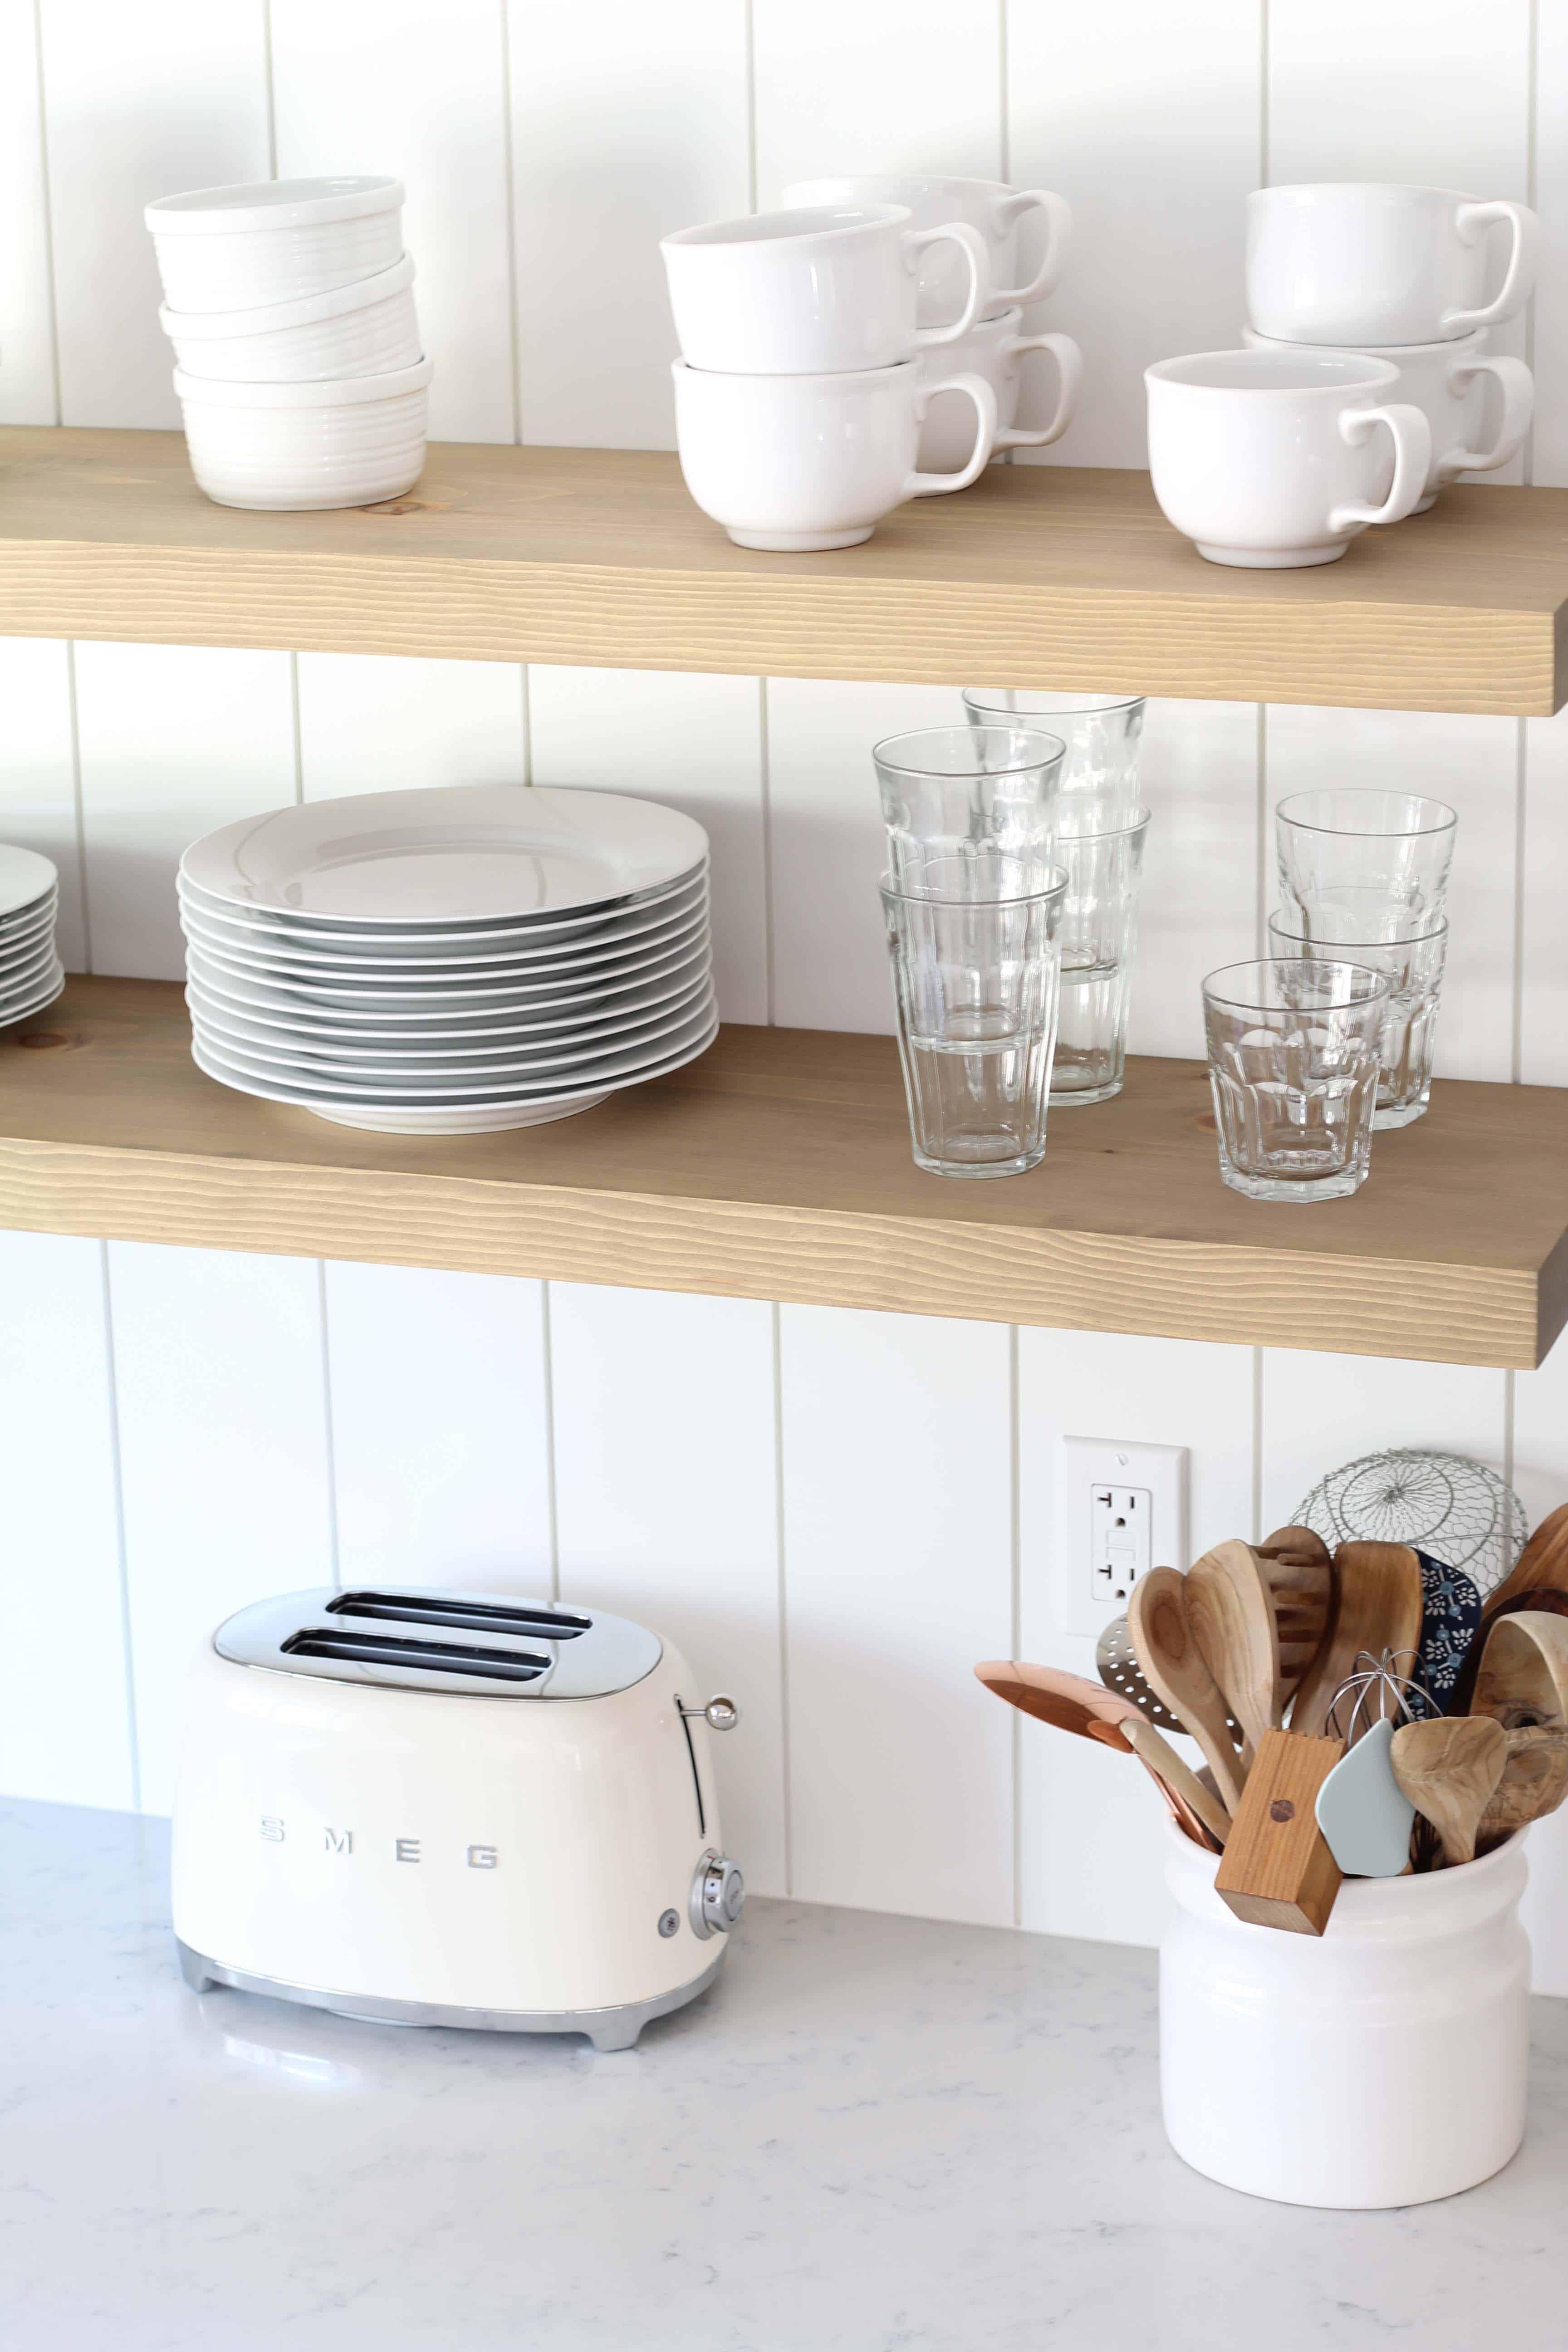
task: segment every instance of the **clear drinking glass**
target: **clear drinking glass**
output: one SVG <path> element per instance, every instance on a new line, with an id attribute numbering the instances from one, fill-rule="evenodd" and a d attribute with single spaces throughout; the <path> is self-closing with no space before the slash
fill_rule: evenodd
<path id="1" fill-rule="evenodd" d="M 962 696 L 971 725 L 977 727 L 1013 723 L 1041 729 L 1063 740 L 1068 756 L 1059 789 L 1063 796 L 1087 791 L 1115 799 L 1130 809 L 1139 804 L 1139 754 L 1146 706 L 1144 698 L 1077 692 L 1054 693 L 1002 688 L 970 688 Z"/>
<path id="2" fill-rule="evenodd" d="M 1141 809 L 1127 821 L 1115 802 L 1108 805 L 1098 793 L 1058 800 L 1050 856 L 1068 882 L 1059 929 L 1062 971 L 1058 1028 L 1051 1086 L 1052 1104 L 1096 1104 L 1118 1095 L 1123 1084 L 1130 987 L 1136 940 L 1139 880 L 1150 812 Z"/>
<path id="3" fill-rule="evenodd" d="M 1310 913 L 1314 941 L 1333 946 L 1369 940 L 1393 940 L 1429 929 L 1444 913 L 1457 825 L 1455 810 L 1434 799 L 1395 791 L 1325 788 L 1291 795 L 1276 807 L 1276 830 L 1280 888 L 1286 905 Z"/>
<path id="4" fill-rule="evenodd" d="M 934 860 L 881 886 L 916 1165 L 936 1175 L 973 1178 L 1013 1175 L 1035 1167 L 1043 1158 L 1058 994 L 1059 955 L 1055 938 L 1066 886 L 1063 877 L 1031 861 L 1005 866 L 991 877 L 1005 895 L 980 897 L 973 861 L 957 857 Z"/>
<path id="5" fill-rule="evenodd" d="M 1067 753 L 1060 739 L 1035 729 L 1005 722 L 996 726 L 923 729 L 889 737 L 872 750 L 889 835 L 890 879 L 900 888 L 911 872 L 937 858 L 959 858 L 975 867 L 974 887 L 990 890 L 984 871 L 998 860 L 1039 859 L 1047 846 L 1050 814 Z"/>
<path id="6" fill-rule="evenodd" d="M 1391 991 L 1383 974 L 1347 961 L 1278 958 L 1220 969 L 1202 982 L 1209 1065 L 1224 1183 L 1252 1199 L 1279 1202 L 1309 1202 L 1346 1196 L 1358 1189 L 1367 1174 L 1379 1076 L 1382 1032 Z"/>
<path id="7" fill-rule="evenodd" d="M 1392 992 L 1384 1024 L 1374 1130 L 1403 1127 L 1421 1117 L 1428 1107 L 1439 1000 L 1449 929 L 1444 918 L 1416 936 L 1394 941 L 1335 942 L 1335 951 L 1355 964 L 1378 971 L 1388 981 Z M 1306 917 L 1289 908 L 1270 915 L 1268 925 L 1270 953 L 1280 959 L 1306 959 L 1321 950 Z"/>

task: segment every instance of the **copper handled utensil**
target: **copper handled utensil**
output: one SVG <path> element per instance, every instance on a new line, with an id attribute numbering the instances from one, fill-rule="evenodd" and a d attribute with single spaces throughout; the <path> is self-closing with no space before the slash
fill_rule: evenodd
<path id="1" fill-rule="evenodd" d="M 1451 1866 L 1469 1863 L 1475 1856 L 1478 1831 L 1508 1763 L 1508 1738 L 1501 1725 L 1488 1716 L 1438 1717 L 1402 1726 L 1394 1733 L 1388 1752 L 1395 1779 L 1402 1792 L 1438 1833 L 1444 1861 Z"/>
<path id="2" fill-rule="evenodd" d="M 1405 1661 L 1405 1672 L 1418 1654 L 1424 1611 L 1424 1591 L 1419 1558 L 1410 1547 L 1366 1541 L 1342 1543 L 1335 1555 L 1332 1606 L 1328 1629 L 1315 1659 L 1303 1675 L 1290 1714 L 1290 1728 L 1312 1736 L 1323 1735 L 1336 1694 L 1352 1673 L 1361 1654 Z"/>
<path id="3" fill-rule="evenodd" d="M 1242 1731 L 1241 1761 L 1248 1770 L 1268 1731 L 1279 1727 L 1279 1645 L 1271 1595 L 1262 1566 L 1247 1543 L 1233 1538 L 1206 1551 L 1186 1574 L 1184 1591 L 1186 1616 L 1198 1651 Z"/>
<path id="4" fill-rule="evenodd" d="M 987 1661 L 975 1665 L 975 1675 L 988 1689 L 1019 1709 L 1069 1733 L 1090 1738 L 1123 1753 L 1136 1754 L 1158 1786 L 1172 1816 L 1197 1843 L 1221 1848 L 1228 1824 L 1225 1812 L 1135 1706 L 1083 1677 L 1021 1661 Z"/>
<path id="5" fill-rule="evenodd" d="M 1185 1607 L 1185 1580 L 1173 1569 L 1163 1567 L 1148 1571 L 1131 1589 L 1127 1628 L 1144 1681 L 1200 1748 L 1228 1811 L 1234 1814 L 1239 1803 L 1246 1773 L 1232 1738 L 1226 1699 L 1197 1647 Z"/>

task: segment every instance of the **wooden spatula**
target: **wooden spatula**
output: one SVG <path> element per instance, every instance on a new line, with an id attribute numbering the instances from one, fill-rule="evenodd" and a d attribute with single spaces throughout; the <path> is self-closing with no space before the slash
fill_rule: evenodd
<path id="1" fill-rule="evenodd" d="M 1128 1630 L 1144 1680 L 1198 1744 L 1229 1813 L 1236 1812 L 1246 1774 L 1228 1730 L 1226 1702 L 1196 1645 L 1185 1610 L 1185 1580 L 1173 1569 L 1160 1567 L 1148 1571 L 1132 1585 L 1128 1613 Z"/>
<path id="2" fill-rule="evenodd" d="M 1477 1833 L 1477 1849 L 1555 1811 L 1568 1795 L 1568 1729 L 1544 1725 L 1513 1729 L 1505 1734 L 1509 1752 L 1499 1784 L 1481 1818 Z"/>
<path id="3" fill-rule="evenodd" d="M 1437 1832 L 1444 1861 L 1454 1866 L 1473 1861 L 1479 1826 L 1494 1794 L 1508 1760 L 1508 1738 L 1500 1724 L 1487 1716 L 1444 1717 L 1402 1725 L 1394 1734 L 1389 1754 L 1395 1779 L 1407 1799 Z"/>
<path id="4" fill-rule="evenodd" d="M 1121 1752 L 1136 1754 L 1155 1780 L 1173 1819 L 1200 1844 L 1224 1842 L 1205 1834 L 1205 1815 L 1214 1804 L 1179 1758 L 1134 1706 L 1086 1678 L 1021 1661 L 990 1661 L 975 1665 L 974 1674 L 989 1690 L 1020 1709 L 1067 1732 L 1094 1739 Z M 1178 1790 L 1183 1780 L 1191 1780 L 1205 1802 L 1202 1811 Z M 1177 1769 L 1170 1775 L 1162 1758 Z"/>
<path id="5" fill-rule="evenodd" d="M 1300 1685 L 1290 1716 L 1291 1729 L 1320 1737 L 1328 1726 L 1329 1711 L 1339 1687 L 1354 1670 L 1356 1657 L 1363 1651 L 1377 1658 L 1389 1650 L 1409 1665 L 1407 1654 L 1418 1652 L 1424 1608 L 1423 1586 L 1419 1559 L 1412 1548 L 1374 1542 L 1352 1542 L 1341 1545 L 1335 1554 L 1333 1601 L 1329 1628 L 1318 1654 Z"/>
<path id="6" fill-rule="evenodd" d="M 1512 1571 L 1483 1602 L 1483 1623 L 1522 1593 L 1550 1586 L 1568 1592 L 1568 1503 L 1552 1512 L 1532 1533 Z"/>
<path id="7" fill-rule="evenodd" d="M 1287 1706 L 1322 1644 L 1331 1612 L 1333 1584 L 1332 1558 L 1322 1539 L 1308 1528 L 1289 1526 L 1276 1530 L 1257 1549 L 1274 1601 L 1279 1646 L 1282 1704 Z"/>
<path id="8" fill-rule="evenodd" d="M 1184 1612 L 1198 1650 L 1242 1732 L 1242 1764 L 1247 1770 L 1267 1732 L 1279 1727 L 1279 1647 L 1271 1597 L 1262 1567 L 1248 1544 L 1234 1538 L 1215 1547 L 1192 1566 L 1184 1583 Z"/>

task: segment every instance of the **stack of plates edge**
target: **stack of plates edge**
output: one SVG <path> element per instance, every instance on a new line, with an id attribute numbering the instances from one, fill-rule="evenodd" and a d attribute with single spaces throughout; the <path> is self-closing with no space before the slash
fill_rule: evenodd
<path id="1" fill-rule="evenodd" d="M 656 803 L 602 792 L 511 785 L 429 787 L 318 802 L 241 821 L 195 843 L 181 861 L 178 887 L 195 1063 L 205 1074 L 244 1093 L 310 1109 L 336 1124 L 411 1134 L 469 1133 L 535 1125 L 594 1107 L 611 1093 L 674 1070 L 706 1050 L 718 1030 L 711 967 L 707 835 L 693 819 Z"/>
<path id="2" fill-rule="evenodd" d="M 58 871 L 49 858 L 28 849 L 0 845 L 0 1028 L 16 1023 L 52 1003 L 64 988 L 65 973 L 57 951 Z"/>

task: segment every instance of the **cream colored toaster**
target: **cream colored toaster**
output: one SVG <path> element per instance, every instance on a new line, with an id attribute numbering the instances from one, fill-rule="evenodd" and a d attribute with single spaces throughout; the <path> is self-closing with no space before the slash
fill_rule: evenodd
<path id="1" fill-rule="evenodd" d="M 724 1854 L 708 1734 L 739 1719 L 732 1699 L 700 1700 L 684 1659 L 652 1631 L 597 1610 L 569 1611 L 504 1595 L 388 1588 L 297 1592 L 255 1604 L 225 1622 L 196 1661 L 187 1692 L 174 1825 L 172 1913 L 185 1980 L 196 1990 L 216 1983 L 368 2018 L 502 2031 L 584 2032 L 601 2050 L 629 2047 L 647 2021 L 693 2000 L 714 1979 L 745 1895 L 741 1872 Z"/>

